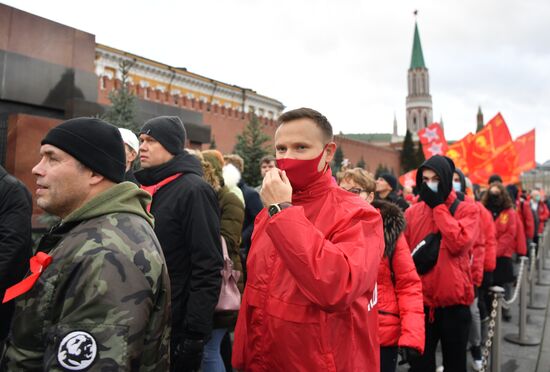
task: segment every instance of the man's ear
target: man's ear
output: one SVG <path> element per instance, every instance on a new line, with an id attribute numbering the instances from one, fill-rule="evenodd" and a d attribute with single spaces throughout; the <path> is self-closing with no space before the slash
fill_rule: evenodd
<path id="1" fill-rule="evenodd" d="M 325 150 L 327 154 L 326 159 L 325 159 L 327 163 L 330 163 L 334 157 L 334 156 L 337 146 L 334 142 L 329 142 L 326 146 L 326 150 Z"/>
<path id="2" fill-rule="evenodd" d="M 91 176 L 89 182 L 90 185 L 96 185 L 102 182 L 105 178 L 104 176 L 94 171 L 91 171 Z"/>

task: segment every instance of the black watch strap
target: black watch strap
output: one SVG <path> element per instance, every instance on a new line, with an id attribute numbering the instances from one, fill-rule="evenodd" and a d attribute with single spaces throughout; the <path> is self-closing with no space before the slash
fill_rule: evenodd
<path id="1" fill-rule="evenodd" d="M 273 204 L 268 207 L 268 213 L 270 217 L 271 217 L 282 210 L 288 208 L 292 206 L 292 204 L 288 202 L 282 202 L 284 203 Z"/>

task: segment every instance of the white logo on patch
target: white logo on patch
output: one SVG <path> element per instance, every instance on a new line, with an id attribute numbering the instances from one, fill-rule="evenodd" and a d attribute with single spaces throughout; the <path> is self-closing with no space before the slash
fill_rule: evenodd
<path id="1" fill-rule="evenodd" d="M 73 331 L 65 336 L 60 343 L 57 356 L 58 361 L 61 366 L 68 370 L 77 371 L 82 370 L 90 366 L 95 360 L 97 353 L 97 345 L 95 340 L 89 333 L 82 331 Z"/>

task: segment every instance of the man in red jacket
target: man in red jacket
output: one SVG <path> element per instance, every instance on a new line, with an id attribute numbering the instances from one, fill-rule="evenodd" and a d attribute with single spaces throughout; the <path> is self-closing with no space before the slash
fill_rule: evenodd
<path id="1" fill-rule="evenodd" d="M 277 168 L 269 171 L 264 178 L 261 194 L 266 208 L 257 215 L 247 265 L 249 273 L 235 332 L 233 364 L 237 369 L 248 371 L 278 371 L 286 369 L 297 371 L 377 371 L 379 367 L 379 348 L 376 304 L 377 300 L 376 283 L 378 268 L 384 249 L 384 238 L 380 214 L 372 207 L 355 195 L 339 188 L 333 180 L 329 165 L 336 148 L 333 138 L 331 125 L 323 115 L 311 109 L 304 108 L 290 111 L 280 116 L 275 141 Z"/>
<path id="2" fill-rule="evenodd" d="M 435 355 L 437 345 L 441 339 L 444 371 L 466 371 L 466 350 L 471 317 L 469 306 L 475 297 L 470 269 L 470 256 L 473 245 L 478 234 L 479 218 L 479 208 L 472 202 L 455 202 L 457 196 L 452 187 L 454 164 L 448 158 L 441 156 L 433 156 L 422 164 L 417 173 L 417 184 L 419 188 L 420 201 L 405 212 L 406 224 L 405 237 L 412 250 L 429 235 L 438 232 L 442 235 L 436 264 L 431 269 L 421 276 L 424 297 L 426 338 L 425 352 L 422 358 L 412 363 L 411 371 L 434 372 L 436 368 Z"/>

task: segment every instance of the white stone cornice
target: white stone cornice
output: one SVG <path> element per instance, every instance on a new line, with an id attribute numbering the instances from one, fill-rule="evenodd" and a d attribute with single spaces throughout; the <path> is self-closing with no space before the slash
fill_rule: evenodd
<path id="1" fill-rule="evenodd" d="M 96 74 L 101 77 L 107 69 L 118 72 L 120 62 L 124 60 L 136 62 L 132 68 L 131 74 L 141 78 L 151 80 L 155 82 L 164 89 L 163 85 L 170 86 L 170 90 L 192 90 L 196 96 L 205 97 L 214 97 L 220 101 L 233 101 L 235 106 L 240 106 L 242 103 L 244 89 L 246 99 L 246 104 L 255 106 L 258 109 L 263 109 L 265 113 L 270 111 L 274 112 L 276 117 L 283 111 L 284 105 L 280 102 L 271 98 L 260 95 L 250 90 L 241 88 L 236 86 L 230 86 L 212 79 L 203 78 L 187 72 L 151 62 L 149 63 L 138 57 L 134 58 L 126 53 L 117 53 L 116 51 L 98 45 L 96 48 Z"/>

